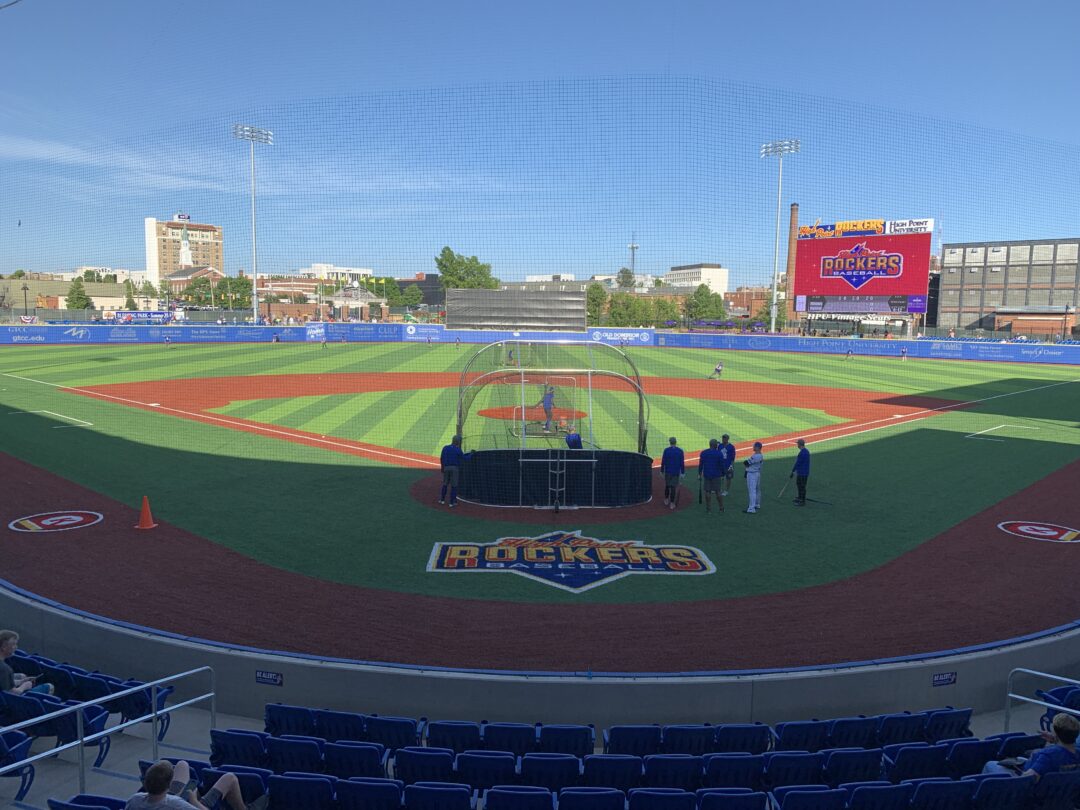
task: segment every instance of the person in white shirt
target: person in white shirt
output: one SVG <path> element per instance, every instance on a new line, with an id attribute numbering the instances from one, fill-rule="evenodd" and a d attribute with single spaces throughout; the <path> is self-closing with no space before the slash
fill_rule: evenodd
<path id="1" fill-rule="evenodd" d="M 763 464 L 762 442 L 754 442 L 752 455 L 744 461 L 749 503 L 745 512 L 749 514 L 755 514 L 760 507 L 760 486 L 761 472 Z"/>

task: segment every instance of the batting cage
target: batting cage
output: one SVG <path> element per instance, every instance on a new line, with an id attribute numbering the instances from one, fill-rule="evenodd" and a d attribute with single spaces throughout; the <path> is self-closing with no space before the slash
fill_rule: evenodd
<path id="1" fill-rule="evenodd" d="M 634 362 L 621 349 L 598 342 L 505 340 L 482 347 L 465 365 L 459 387 L 457 429 L 466 450 L 473 452 L 462 468 L 461 499 L 479 504 L 544 508 L 611 507 L 643 503 L 651 497 L 651 459 L 647 452 L 648 405 Z"/>

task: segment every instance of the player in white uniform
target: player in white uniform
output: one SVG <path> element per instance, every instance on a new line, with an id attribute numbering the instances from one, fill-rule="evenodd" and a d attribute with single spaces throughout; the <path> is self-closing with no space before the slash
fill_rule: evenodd
<path id="1" fill-rule="evenodd" d="M 761 472 L 763 464 L 762 442 L 754 442 L 752 455 L 744 461 L 749 503 L 745 512 L 749 514 L 755 514 L 760 507 L 760 486 Z"/>

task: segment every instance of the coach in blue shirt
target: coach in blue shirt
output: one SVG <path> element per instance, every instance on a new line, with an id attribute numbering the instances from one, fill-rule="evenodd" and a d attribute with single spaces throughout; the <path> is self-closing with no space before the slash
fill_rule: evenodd
<path id="1" fill-rule="evenodd" d="M 669 506 L 672 511 L 676 508 L 678 489 L 681 479 L 685 474 L 685 460 L 683 450 L 677 446 L 677 437 L 669 437 L 669 446 L 663 451 L 660 468 L 665 480 L 664 505 Z"/>
<path id="2" fill-rule="evenodd" d="M 541 401 L 537 403 L 537 406 L 542 406 L 545 414 L 545 422 L 543 430 L 546 432 L 551 432 L 551 426 L 553 418 L 553 406 L 555 395 L 555 390 L 554 386 L 547 386 L 542 397 Z"/>
<path id="3" fill-rule="evenodd" d="M 583 444 L 581 436 L 573 425 L 570 425 L 565 440 L 568 449 L 575 450 L 579 450 L 583 449 Z"/>
<path id="4" fill-rule="evenodd" d="M 810 452 L 805 446 L 805 440 L 800 438 L 796 441 L 799 449 L 790 477 L 795 477 L 798 492 L 794 504 L 798 506 L 804 506 L 806 502 L 806 490 L 807 482 L 810 471 Z"/>
<path id="5" fill-rule="evenodd" d="M 449 485 L 449 507 L 454 508 L 457 504 L 457 488 L 459 483 L 460 469 L 464 461 L 472 456 L 472 453 L 464 453 L 461 448 L 462 439 L 459 434 L 452 437 L 451 444 L 445 446 L 442 450 L 440 460 L 443 478 L 439 501 L 440 505 L 446 502 L 447 490 Z"/>
<path id="6" fill-rule="evenodd" d="M 721 485 L 724 461 L 724 456 L 718 448 L 718 440 L 710 439 L 709 448 L 701 452 L 699 456 L 699 478 L 704 478 L 704 487 L 706 511 L 711 513 L 711 499 L 712 493 L 716 495 L 719 511 L 724 511 Z"/>

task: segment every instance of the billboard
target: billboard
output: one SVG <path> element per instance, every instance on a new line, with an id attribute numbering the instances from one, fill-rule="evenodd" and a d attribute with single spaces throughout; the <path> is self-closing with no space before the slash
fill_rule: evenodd
<path id="1" fill-rule="evenodd" d="M 809 311 L 811 301 L 815 312 L 852 312 L 859 307 L 861 312 L 925 312 L 930 260 L 933 219 L 894 220 L 864 219 L 829 224 L 800 227 L 797 242 L 793 293 L 796 297 L 796 311 Z"/>

